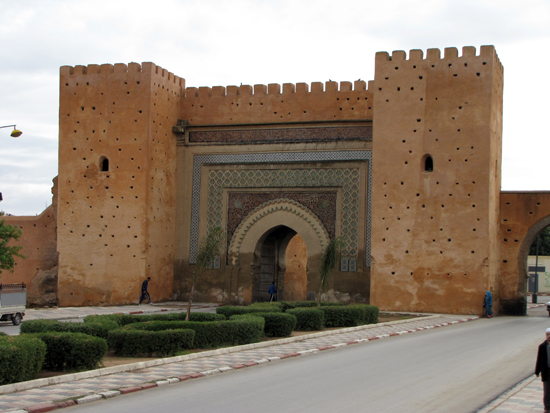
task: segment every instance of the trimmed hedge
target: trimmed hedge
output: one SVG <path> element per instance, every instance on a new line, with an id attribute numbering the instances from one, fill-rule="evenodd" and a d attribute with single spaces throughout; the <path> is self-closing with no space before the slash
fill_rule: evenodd
<path id="1" fill-rule="evenodd" d="M 143 355 L 155 355 L 160 356 L 173 355 L 183 350 L 192 348 L 195 334 L 194 330 L 188 329 L 172 329 L 157 331 L 146 331 L 127 328 L 110 331 L 108 339 L 109 347 L 112 348 L 117 356 L 126 356 L 133 357 Z"/>
<path id="2" fill-rule="evenodd" d="M 38 338 L 30 336 L 2 336 L 0 338 L 0 385 L 15 383 L 34 379 L 36 375 L 41 369 L 45 358 L 46 350 L 46 344 Z"/>
<path id="3" fill-rule="evenodd" d="M 106 338 L 108 334 L 108 329 L 101 324 L 97 323 L 62 322 L 55 320 L 48 320 L 39 319 L 35 320 L 29 320 L 21 324 L 21 334 L 41 333 L 48 332 L 58 332 L 77 333 L 81 333 L 102 338 Z"/>
<path id="4" fill-rule="evenodd" d="M 365 317 L 365 312 L 360 308 L 356 306 L 343 306 L 339 307 L 335 306 L 321 306 L 320 308 L 324 313 L 325 319 L 324 323 L 326 328 L 337 327 L 350 327 L 363 324 Z"/>
<path id="5" fill-rule="evenodd" d="M 264 335 L 267 337 L 286 337 L 290 336 L 295 328 L 297 323 L 297 319 L 295 315 L 284 313 L 276 313 L 259 313 L 253 314 L 264 318 L 265 320 Z"/>
<path id="6" fill-rule="evenodd" d="M 146 315 L 118 314 L 88 316 L 84 318 L 84 324 L 98 324 L 108 331 L 127 325 L 139 322 L 154 321 L 184 321 L 186 316 L 185 312 L 181 313 L 160 314 Z M 190 321 L 204 322 L 205 321 L 221 321 L 226 320 L 225 316 L 219 314 L 195 312 L 190 313 Z"/>
<path id="7" fill-rule="evenodd" d="M 107 351 L 107 342 L 105 339 L 88 335 L 81 333 L 55 332 L 43 332 L 30 335 L 43 341 L 47 345 L 46 357 L 44 363 L 43 368 L 50 370 L 87 370 L 95 368 L 100 364 Z"/>
<path id="8" fill-rule="evenodd" d="M 374 324 L 378 323 L 379 309 L 378 307 L 372 305 L 362 304 L 352 304 L 348 306 L 358 308 L 362 311 L 362 317 L 361 324 Z"/>
<path id="9" fill-rule="evenodd" d="M 279 306 L 275 305 L 261 306 L 254 306 L 252 305 L 247 307 L 229 306 L 216 307 L 216 314 L 222 314 L 228 319 L 234 315 L 240 315 L 254 313 L 269 313 L 282 312 L 282 310 Z"/>
<path id="10" fill-rule="evenodd" d="M 155 321 L 135 323 L 125 326 L 124 329 L 129 330 L 139 330 L 160 331 L 170 329 L 191 329 L 195 331 L 195 335 L 193 344 L 193 348 L 206 348 L 237 345 L 259 342 L 263 333 L 265 322 L 263 318 L 257 317 L 253 317 L 245 320 L 214 321 L 209 322 L 161 321 Z"/>
<path id="11" fill-rule="evenodd" d="M 316 308 L 296 308 L 287 310 L 286 313 L 294 315 L 297 319 L 296 330 L 305 331 L 311 331 L 322 330 L 324 327 L 324 311 Z"/>

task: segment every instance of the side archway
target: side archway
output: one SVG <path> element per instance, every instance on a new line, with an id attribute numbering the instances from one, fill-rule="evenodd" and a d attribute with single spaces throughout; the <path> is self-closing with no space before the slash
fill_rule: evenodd
<path id="1" fill-rule="evenodd" d="M 530 248 L 540 231 L 550 225 L 550 215 L 541 219 L 531 226 L 521 242 L 518 254 L 518 296 L 525 296 L 527 292 L 527 279 L 529 278 L 528 271 L 528 257 Z"/>

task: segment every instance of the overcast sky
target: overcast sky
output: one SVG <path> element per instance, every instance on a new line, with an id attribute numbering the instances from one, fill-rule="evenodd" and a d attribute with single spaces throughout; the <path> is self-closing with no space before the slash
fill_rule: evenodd
<path id="1" fill-rule="evenodd" d="M 141 62 L 150 61 L 186 79 L 186 86 L 203 86 L 333 81 L 374 80 L 374 56 L 377 51 L 385 51 L 452 47 L 494 45 L 504 67 L 503 190 L 550 190 L 550 128 L 545 123 L 550 111 L 549 69 L 550 65 L 550 0 L 449 1 L 349 0 L 251 0 L 199 1 L 171 0 L 142 1 L 110 0 L 0 0 L 0 52 L 0 126 L 14 124 L 25 133 L 18 139 L 10 138 L 10 129 L 0 129 L 0 190 L 4 198 L 0 210 L 17 215 L 39 215 L 51 201 L 51 181 L 57 174 L 59 86 L 59 67 L 92 64 Z"/>

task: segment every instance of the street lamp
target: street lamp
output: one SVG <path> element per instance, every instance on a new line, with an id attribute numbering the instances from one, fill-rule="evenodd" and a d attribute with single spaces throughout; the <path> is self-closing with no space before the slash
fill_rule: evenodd
<path id="1" fill-rule="evenodd" d="M 0 129 L 3 128 L 13 127 L 15 129 L 11 132 L 10 136 L 14 138 L 16 138 L 22 135 L 22 131 L 16 129 L 16 125 L 8 125 L 4 126 L 0 126 Z"/>

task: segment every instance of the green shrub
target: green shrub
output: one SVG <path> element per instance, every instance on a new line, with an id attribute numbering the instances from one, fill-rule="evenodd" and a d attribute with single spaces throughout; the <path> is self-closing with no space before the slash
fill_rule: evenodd
<path id="1" fill-rule="evenodd" d="M 119 314 L 111 314 L 109 315 L 91 315 L 84 318 L 84 324 L 97 324 L 102 326 L 107 332 L 111 330 L 119 328 L 123 325 L 121 321 L 121 318 Z"/>
<path id="2" fill-rule="evenodd" d="M 264 335 L 267 337 L 286 337 L 290 336 L 295 328 L 297 323 L 297 319 L 295 315 L 284 313 L 259 313 L 257 314 L 265 319 Z"/>
<path id="3" fill-rule="evenodd" d="M 31 336 L 38 338 L 44 342 L 47 347 L 46 356 L 43 367 L 49 370 L 88 370 L 97 367 L 101 362 L 107 350 L 107 342 L 105 339 L 80 333 L 54 332 L 45 332 L 41 333 L 35 333 Z"/>
<path id="4" fill-rule="evenodd" d="M 326 328 L 337 327 L 350 327 L 360 325 L 362 324 L 365 317 L 364 311 L 356 306 L 321 306 L 320 308 L 324 313 L 324 323 Z"/>
<path id="5" fill-rule="evenodd" d="M 185 319 L 186 313 L 181 313 L 158 314 L 148 315 L 118 314 L 88 316 L 84 319 L 84 323 L 98 324 L 108 331 L 127 325 L 139 322 L 154 321 L 184 321 Z M 226 319 L 224 315 L 210 313 L 192 312 L 190 316 L 190 320 L 199 322 L 206 321 L 222 321 Z"/>
<path id="6" fill-rule="evenodd" d="M 107 338 L 108 330 L 103 325 L 96 323 L 61 322 L 56 320 L 46 320 L 39 319 L 35 320 L 29 320 L 21 324 L 21 334 L 39 333 L 46 332 L 57 332 L 80 333 L 103 338 Z"/>
<path id="7" fill-rule="evenodd" d="M 264 306 L 251 306 L 244 307 L 238 306 L 224 306 L 216 308 L 216 314 L 222 314 L 228 319 L 233 315 L 239 315 L 253 313 L 261 313 L 278 312 L 282 312 L 281 307 L 277 306 L 270 305 L 266 307 Z"/>
<path id="8" fill-rule="evenodd" d="M 160 356 L 173 355 L 183 350 L 192 348 L 195 332 L 189 329 L 174 329 L 155 331 L 148 331 L 133 329 L 127 327 L 110 331 L 108 339 L 110 348 L 112 348 L 117 356 L 125 356 L 134 357 L 142 355 L 155 355 Z"/>
<path id="9" fill-rule="evenodd" d="M 160 331 L 170 329 L 191 329 L 195 331 L 195 335 L 193 345 L 194 348 L 207 348 L 246 344 L 252 343 L 260 341 L 263 333 L 265 321 L 260 317 L 251 317 L 250 319 L 222 321 L 201 322 L 169 321 L 155 321 L 136 323 L 125 326 L 124 329 L 129 330 L 139 330 Z"/>
<path id="10" fill-rule="evenodd" d="M 4 385 L 24 381 L 32 380 L 41 369 L 45 358 L 46 350 L 46 344 L 38 338 L 30 336 L 0 336 L 0 385 Z"/>
<path id="11" fill-rule="evenodd" d="M 374 324 L 378 323 L 378 319 L 379 311 L 378 307 L 372 305 L 362 304 L 352 304 L 348 307 L 354 307 L 360 309 L 362 312 L 362 316 L 360 324 Z"/>
<path id="12" fill-rule="evenodd" d="M 256 302 L 249 305 L 248 308 L 255 308 L 268 310 L 277 312 L 282 311 L 283 311 L 284 305 L 282 302 Z"/>
<path id="13" fill-rule="evenodd" d="M 183 313 L 158 314 L 139 316 L 134 316 L 135 322 L 158 321 L 185 321 L 186 313 L 182 312 Z M 194 312 L 190 312 L 190 321 L 202 322 L 209 321 L 222 321 L 227 320 L 225 316 L 221 314 L 208 313 Z"/>
<path id="14" fill-rule="evenodd" d="M 287 310 L 286 313 L 296 316 L 297 320 L 296 330 L 305 331 L 311 331 L 322 330 L 324 327 L 324 311 L 316 308 L 296 308 Z"/>

